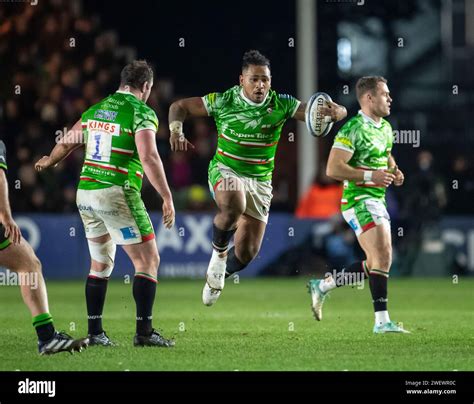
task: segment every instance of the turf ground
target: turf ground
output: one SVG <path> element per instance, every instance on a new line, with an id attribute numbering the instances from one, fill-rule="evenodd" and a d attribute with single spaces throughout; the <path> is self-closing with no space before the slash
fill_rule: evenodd
<path id="1" fill-rule="evenodd" d="M 364 290 L 348 287 L 334 291 L 325 305 L 323 322 L 316 322 L 311 315 L 305 278 L 279 279 L 256 279 L 241 279 L 239 284 L 227 282 L 226 288 L 216 306 L 209 308 L 201 304 L 202 281 L 188 280 L 162 280 L 158 286 L 153 323 L 166 336 L 175 337 L 176 345 L 173 349 L 135 348 L 131 345 L 134 329 L 134 304 L 131 293 L 131 285 L 112 280 L 109 286 L 104 317 L 104 329 L 120 345 L 114 348 L 92 347 L 80 354 L 72 355 L 65 353 L 47 357 L 37 355 L 35 336 L 28 311 L 21 301 L 19 288 L 11 286 L 0 287 L 0 370 L 243 370 L 474 370 L 474 279 L 460 278 L 457 285 L 450 279 L 390 279 L 389 308 L 393 320 L 402 322 L 412 335 L 372 335 L 373 313 L 368 285 Z M 75 336 L 83 336 L 87 333 L 83 282 L 48 282 L 51 310 L 57 327 Z"/>

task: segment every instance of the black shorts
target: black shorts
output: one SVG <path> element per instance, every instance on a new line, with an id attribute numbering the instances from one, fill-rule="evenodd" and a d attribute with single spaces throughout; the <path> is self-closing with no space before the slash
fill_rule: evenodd
<path id="1" fill-rule="evenodd" d="M 0 226 L 0 250 L 2 250 L 8 247 L 11 243 L 9 239 L 10 238 L 5 237 L 5 229 L 3 225 L 1 223 Z"/>

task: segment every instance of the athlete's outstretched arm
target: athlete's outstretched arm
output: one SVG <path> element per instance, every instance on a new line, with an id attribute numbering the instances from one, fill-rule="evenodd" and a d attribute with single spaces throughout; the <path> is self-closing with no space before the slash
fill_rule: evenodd
<path id="1" fill-rule="evenodd" d="M 182 130 L 184 121 L 188 116 L 195 117 L 207 117 L 208 113 L 201 98 L 199 97 L 192 97 L 179 100 L 170 105 L 169 113 L 170 143 L 172 151 L 187 151 L 188 144 L 194 148 L 194 146 L 185 138 Z"/>
<path id="2" fill-rule="evenodd" d="M 168 185 L 163 165 L 156 146 L 155 132 L 149 129 L 139 130 L 135 135 L 135 141 L 140 160 L 143 166 L 145 174 L 154 188 L 159 193 L 163 200 L 163 223 L 167 229 L 168 228 L 172 227 L 175 219 L 175 211 L 171 192 Z"/>
<path id="3" fill-rule="evenodd" d="M 362 169 L 358 169 L 351 167 L 348 163 L 354 153 L 333 147 L 329 156 L 326 171 L 326 175 L 339 181 L 347 180 L 352 181 L 371 181 L 375 183 L 375 185 L 388 187 L 396 177 L 386 170 L 369 171 Z"/>
<path id="4" fill-rule="evenodd" d="M 11 241 L 15 244 L 19 244 L 21 240 L 21 232 L 18 226 L 15 222 L 12 217 L 9 201 L 8 194 L 8 185 L 6 175 L 3 169 L 0 169 L 0 223 L 4 226 L 5 230 L 5 237 L 9 237 Z"/>
<path id="5" fill-rule="evenodd" d="M 83 140 L 82 125 L 81 120 L 78 120 L 67 134 L 58 142 L 51 152 L 49 156 L 44 156 L 35 164 L 35 168 L 37 171 L 41 171 L 46 168 L 56 165 L 63 160 L 74 150 L 84 145 Z"/>
<path id="6" fill-rule="evenodd" d="M 322 107 L 321 112 L 323 116 L 330 116 L 333 122 L 337 122 L 347 117 L 347 111 L 345 107 L 336 103 L 331 101 L 328 107 Z M 299 106 L 293 118 L 305 122 L 305 112 L 307 104 L 302 102 Z"/>

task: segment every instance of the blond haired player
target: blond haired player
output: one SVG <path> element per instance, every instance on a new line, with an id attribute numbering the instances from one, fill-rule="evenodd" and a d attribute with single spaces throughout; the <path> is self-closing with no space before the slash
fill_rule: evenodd
<path id="1" fill-rule="evenodd" d="M 344 190 L 341 202 L 342 215 L 355 233 L 359 243 L 366 255 L 366 260 L 352 264 L 342 272 L 341 282 L 338 282 L 331 276 L 318 280 L 311 280 L 308 285 L 312 298 L 312 310 L 317 320 L 322 320 L 322 307 L 328 292 L 336 287 L 349 284 L 354 280 L 368 278 L 374 306 L 375 318 L 374 333 L 406 333 L 402 326 L 391 321 L 387 308 L 388 280 L 392 257 L 390 218 L 386 208 L 385 196 L 386 190 L 392 183 L 400 187 L 404 181 L 404 174 L 398 168 L 392 155 L 393 133 L 390 123 L 384 118 L 389 115 L 392 101 L 386 79 L 376 76 L 359 78 L 356 86 L 357 96 L 361 108 L 357 116 L 350 119 L 336 135 L 327 166 L 327 175 L 333 178 L 344 182 Z"/>

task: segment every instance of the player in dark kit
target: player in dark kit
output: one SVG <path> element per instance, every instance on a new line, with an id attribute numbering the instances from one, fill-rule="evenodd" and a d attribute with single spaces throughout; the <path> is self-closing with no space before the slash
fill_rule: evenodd
<path id="1" fill-rule="evenodd" d="M 41 355 L 52 354 L 64 351 L 73 352 L 80 351 L 88 345 L 88 338 L 74 339 L 65 333 L 56 331 L 54 326 L 52 317 L 49 312 L 47 292 L 41 269 L 41 264 L 30 245 L 23 239 L 19 228 L 12 217 L 8 197 L 8 185 L 5 173 L 7 169 L 6 156 L 6 149 L 4 143 L 0 140 L 0 266 L 16 273 L 18 277 L 23 299 L 30 311 L 33 318 L 33 322 L 38 338 L 38 350 Z"/>

